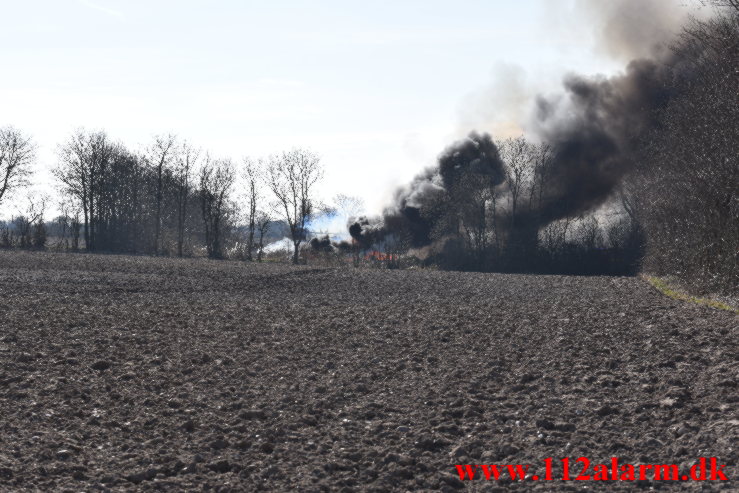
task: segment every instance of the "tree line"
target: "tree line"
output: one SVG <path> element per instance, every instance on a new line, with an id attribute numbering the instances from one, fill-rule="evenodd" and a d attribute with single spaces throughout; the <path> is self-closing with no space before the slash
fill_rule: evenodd
<path id="1" fill-rule="evenodd" d="M 621 78 L 618 90 L 633 91 L 635 83 L 643 93 L 624 99 L 634 107 L 605 108 L 620 115 L 622 153 L 615 155 L 607 139 L 598 134 L 598 115 L 590 112 L 594 106 L 586 106 L 578 137 L 554 149 L 550 143 L 534 143 L 522 137 L 495 142 L 487 135 L 473 134 L 446 150 L 435 167 L 417 176 L 406 188 L 399 191 L 393 204 L 379 219 L 361 218 L 349 227 L 353 237 L 366 252 L 378 248 L 391 253 L 411 252 L 417 261 L 450 269 L 483 271 L 584 274 L 632 274 L 644 269 L 660 274 L 677 276 L 686 284 L 699 290 L 735 292 L 739 282 L 739 163 L 736 144 L 739 140 L 739 107 L 736 100 L 739 65 L 739 4 L 729 1 L 716 3 L 724 9 L 711 19 L 691 21 L 671 48 L 673 56 L 663 63 L 637 65 L 633 73 L 651 80 Z M 597 91 L 603 88 L 606 99 L 613 88 L 596 84 L 572 85 L 589 105 L 593 103 Z M 606 163 L 592 171 L 582 164 Z M 642 103 L 651 97 L 649 111 Z M 619 158 L 611 164 L 607 157 Z M 641 120 L 642 125 L 628 126 Z"/>
<path id="2" fill-rule="evenodd" d="M 732 291 L 739 283 L 739 162 L 735 148 L 739 137 L 739 116 L 736 101 L 736 75 L 739 70 L 739 6 L 728 0 L 720 16 L 691 22 L 672 49 L 681 65 L 675 76 L 659 82 L 674 96 L 650 117 L 650 128 L 633 137 L 633 166 L 597 211 L 568 203 L 566 194 L 553 201 L 551 191 L 562 184 L 553 166 L 555 150 L 548 143 L 534 143 L 521 136 L 494 143 L 487 137 L 473 134 L 466 144 L 440 159 L 438 176 L 420 176 L 414 190 L 385 212 L 382 228 L 361 217 L 348 226 L 354 243 L 333 243 L 327 238 L 310 238 L 309 222 L 326 209 L 316 200 L 315 187 L 324 174 L 318 156 L 307 149 L 294 149 L 259 160 L 247 159 L 237 164 L 226 158 L 218 158 L 172 135 L 155 137 L 146 148 L 135 153 L 101 131 L 77 131 L 59 147 L 55 173 L 65 198 L 61 216 L 45 224 L 43 201 L 32 202 L 24 213 L 0 226 L 0 246 L 43 247 L 52 236 L 66 249 L 185 256 L 200 250 L 213 259 L 235 254 L 247 260 L 262 260 L 269 229 L 278 224 L 291 240 L 291 260 L 297 264 L 306 243 L 315 253 L 352 255 L 357 265 L 363 254 L 396 266 L 405 258 L 409 262 L 464 270 L 591 274 L 632 274 L 643 268 L 662 274 L 674 274 L 698 289 Z M 37 151 L 31 138 L 13 127 L 0 128 L 0 202 L 27 184 Z"/>
<path id="3" fill-rule="evenodd" d="M 708 20 L 692 21 L 674 48 L 695 77 L 691 80 L 677 79 L 671 82 L 680 89 L 680 95 L 672 100 L 659 116 L 660 125 L 642 137 L 642 150 L 637 170 L 624 181 L 623 194 L 628 214 L 647 232 L 645 268 L 657 273 L 676 275 L 686 283 L 703 290 L 717 290 L 736 293 L 739 281 L 739 154 L 736 149 L 739 138 L 739 115 L 737 75 L 739 71 L 739 3 L 735 0 L 720 0 L 716 3 L 726 7 L 726 13 Z"/>
<path id="4" fill-rule="evenodd" d="M 633 274 L 638 271 L 643 248 L 643 236 L 640 223 L 623 213 L 621 201 L 616 196 L 596 212 L 580 209 L 571 214 L 559 214 L 557 210 L 573 210 L 565 198 L 554 201 L 546 199 L 553 182 L 553 148 L 547 143 L 535 144 L 523 137 L 511 138 L 496 142 L 488 135 L 474 133 L 449 148 L 440 158 L 438 167 L 419 177 L 378 222 L 370 219 L 357 221 L 349 229 L 363 250 L 381 249 L 391 254 L 389 263 L 399 265 L 402 254 L 411 251 L 417 263 L 456 270 L 499 272 L 524 272 L 562 274 Z"/>
<path id="5" fill-rule="evenodd" d="M 172 135 L 158 136 L 141 152 L 133 152 L 122 144 L 111 139 L 106 132 L 78 130 L 58 148 L 58 163 L 53 171 L 62 192 L 62 214 L 49 224 L 44 221 L 45 201 L 32 201 L 29 210 L 2 225 L 0 240 L 1 245 L 43 248 L 49 236 L 55 237 L 59 248 L 92 252 L 133 253 L 180 256 L 193 255 L 200 248 L 209 258 L 225 258 L 229 248 L 242 258 L 261 261 L 270 227 L 285 225 L 293 245 L 292 261 L 298 263 L 301 246 L 306 240 L 308 221 L 316 213 L 315 186 L 322 175 L 320 158 L 310 150 L 294 149 L 259 160 L 246 159 L 238 166 L 229 158 L 218 158 Z M 26 185 L 36 156 L 36 147 L 30 137 L 14 127 L 5 127 L 0 130 L 0 201 L 9 193 Z M 273 193 L 272 202 L 268 201 L 265 191 Z"/>

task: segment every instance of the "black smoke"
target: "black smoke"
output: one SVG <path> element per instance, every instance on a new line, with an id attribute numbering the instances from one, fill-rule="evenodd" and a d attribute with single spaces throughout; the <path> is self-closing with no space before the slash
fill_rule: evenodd
<path id="1" fill-rule="evenodd" d="M 354 241 L 363 249 L 369 249 L 373 245 L 382 243 L 385 240 L 386 228 L 384 224 L 380 219 L 372 220 L 364 215 L 358 218 L 350 218 L 348 228 L 350 234 Z"/>
<path id="2" fill-rule="evenodd" d="M 557 99 L 537 98 L 537 108 L 533 124 L 538 138 L 552 147 L 553 152 L 548 183 L 544 192 L 545 205 L 539 215 L 543 225 L 560 218 L 582 214 L 595 209 L 610 197 L 625 175 L 631 171 L 637 162 L 642 143 L 639 138 L 658 125 L 659 110 L 665 106 L 674 95 L 672 78 L 690 76 L 675 60 L 636 60 L 629 64 L 624 74 L 610 78 L 570 76 L 564 81 L 565 97 Z"/>
<path id="3" fill-rule="evenodd" d="M 352 245 L 347 241 L 332 241 L 328 235 L 312 238 L 307 244 L 311 251 L 315 253 L 331 254 L 334 253 L 350 253 L 352 250 Z"/>
<path id="4" fill-rule="evenodd" d="M 489 135 L 473 132 L 468 137 L 453 144 L 440 155 L 437 166 L 426 170 L 415 177 L 409 185 L 398 190 L 395 195 L 394 204 L 384 211 L 382 218 L 372 219 L 365 217 L 350 220 L 348 227 L 352 238 L 364 247 L 382 243 L 391 234 L 397 235 L 399 231 L 407 234 L 408 246 L 416 248 L 430 244 L 435 222 L 443 211 L 437 210 L 447 194 L 451 191 L 465 178 L 473 174 L 493 186 L 501 184 L 505 177 L 505 168 L 498 149 Z"/>
<path id="5" fill-rule="evenodd" d="M 467 175 L 474 173 L 489 181 L 494 186 L 502 183 L 505 177 L 505 169 L 498 148 L 488 134 L 480 134 L 473 132 L 467 138 L 460 141 L 447 148 L 438 159 L 438 172 L 442 180 L 445 189 L 450 190 Z"/>
<path id="6" fill-rule="evenodd" d="M 579 216 L 596 209 L 611 197 L 622 180 L 638 163 L 643 142 L 639 139 L 657 126 L 659 113 L 676 94 L 675 79 L 690 80 L 692 76 L 690 66 L 664 47 L 669 41 L 654 42 L 653 57 L 630 61 L 622 74 L 610 78 L 569 75 L 563 82 L 564 93 L 554 97 L 538 96 L 528 131 L 535 140 L 549 145 L 552 152 L 547 171 L 547 179 L 542 189 L 542 202 L 538 210 L 522 211 L 517 223 L 535 231 L 558 219 Z M 473 133 L 466 138 L 453 144 L 440 155 L 436 166 L 421 173 L 407 186 L 397 191 L 393 204 L 386 209 L 382 217 L 374 220 L 363 218 L 349 224 L 352 237 L 362 245 L 383 240 L 390 233 L 402 231 L 409 235 L 410 247 L 419 247 L 432 244 L 434 228 L 442 212 L 434 210 L 442 205 L 464 177 L 474 174 L 494 188 L 505 190 L 506 169 L 494 141 L 486 134 Z M 639 8 L 639 2 L 620 1 L 614 11 L 622 17 L 624 12 Z"/>

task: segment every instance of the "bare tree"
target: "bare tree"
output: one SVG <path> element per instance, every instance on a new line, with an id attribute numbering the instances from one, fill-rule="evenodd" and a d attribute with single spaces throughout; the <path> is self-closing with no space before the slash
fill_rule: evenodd
<path id="1" fill-rule="evenodd" d="M 8 126 L 0 129 L 0 201 L 1 203 L 6 194 L 10 193 L 17 188 L 27 185 L 27 179 L 31 172 L 31 167 L 35 161 L 36 157 L 36 147 L 30 137 L 24 135 L 16 128 Z"/>
<path id="2" fill-rule="evenodd" d="M 337 212 L 348 219 L 359 216 L 364 210 L 364 201 L 359 197 L 346 195 L 341 193 L 334 196 L 333 200 L 334 206 Z"/>
<path id="3" fill-rule="evenodd" d="M 78 252 L 80 243 L 80 234 L 82 226 L 80 218 L 79 210 L 76 210 L 74 214 L 70 219 L 70 237 L 71 235 L 70 247 L 73 252 Z"/>
<path id="4" fill-rule="evenodd" d="M 581 220 L 575 233 L 577 239 L 586 250 L 591 252 L 597 248 L 600 247 L 603 239 L 602 236 L 599 222 L 596 216 L 594 214 Z"/>
<path id="5" fill-rule="evenodd" d="M 45 226 L 43 218 L 46 209 L 47 197 L 43 196 L 37 198 L 29 195 L 26 210 L 14 218 L 14 221 L 18 236 L 20 248 L 32 248 L 30 247 L 42 248 L 45 246 L 46 240 Z"/>
<path id="6" fill-rule="evenodd" d="M 83 211 L 85 248 L 89 251 L 95 251 L 97 206 L 100 201 L 100 181 L 114 151 L 114 147 L 110 142 L 107 134 L 101 131 L 88 133 L 83 130 L 77 130 L 59 150 L 60 165 L 54 171 L 57 178 L 63 183 L 66 192 L 79 200 Z"/>
<path id="7" fill-rule="evenodd" d="M 173 137 L 158 138 L 145 157 L 130 152 L 121 144 L 111 142 L 105 133 L 77 131 L 59 150 L 60 161 L 55 173 L 63 185 L 63 190 L 79 208 L 84 219 L 80 223 L 84 227 L 86 248 L 90 251 L 103 250 L 114 252 L 143 252 L 157 254 L 169 253 L 183 255 L 189 228 L 199 228 L 201 194 L 193 182 L 194 169 L 199 161 L 200 151 L 186 143 L 176 144 Z"/>
<path id="8" fill-rule="evenodd" d="M 205 231 L 205 238 L 207 254 L 211 258 L 222 258 L 224 247 L 226 229 L 232 212 L 230 198 L 235 179 L 235 175 L 231 161 L 226 159 L 211 160 L 207 155 L 200 171 L 200 187 L 201 205 Z"/>
<path id="9" fill-rule="evenodd" d="M 533 210 L 533 198 L 537 199 L 536 209 L 541 213 L 543 204 L 544 192 L 547 188 L 552 169 L 553 157 L 554 156 L 552 146 L 546 142 L 532 147 L 533 157 L 533 178 L 531 184 L 531 188 L 529 200 L 529 208 Z"/>
<path id="10" fill-rule="evenodd" d="M 146 161 L 150 167 L 154 170 L 156 177 L 155 201 L 156 205 L 155 214 L 155 222 L 154 243 L 153 250 L 155 254 L 159 254 L 161 247 L 161 217 L 164 183 L 164 174 L 165 170 L 176 157 L 175 154 L 177 149 L 176 142 L 176 137 L 172 135 L 154 137 L 154 141 L 147 151 L 146 156 Z"/>
<path id="11" fill-rule="evenodd" d="M 691 76 L 686 79 L 676 77 L 671 83 L 676 94 L 660 112 L 660 125 L 644 136 L 645 148 L 638 164 L 638 173 L 628 183 L 634 192 L 626 196 L 625 209 L 637 217 L 646 235 L 645 267 L 658 273 L 678 275 L 687 284 L 699 290 L 735 291 L 739 281 L 739 263 L 736 258 L 739 247 L 739 193 L 739 163 L 736 152 L 739 124 L 739 108 L 736 104 L 736 63 L 739 46 L 739 12 L 735 9 L 722 9 L 721 13 L 707 20 L 695 20 L 687 26 L 673 49 L 680 64 L 690 64 Z"/>
<path id="12" fill-rule="evenodd" d="M 247 216 L 247 240 L 245 256 L 247 260 L 251 261 L 253 259 L 252 254 L 254 247 L 254 240 L 257 217 L 257 210 L 260 197 L 259 190 L 259 182 L 261 173 L 259 163 L 247 158 L 244 161 L 242 171 L 246 189 L 245 191 L 246 197 L 247 208 L 246 212 Z"/>
<path id="13" fill-rule="evenodd" d="M 733 9 L 734 11 L 739 12 L 739 0 L 701 0 L 701 3 L 705 5 L 708 4 L 721 8 Z"/>
<path id="14" fill-rule="evenodd" d="M 57 232 L 57 241 L 53 248 L 58 251 L 65 251 L 69 249 L 69 238 L 68 238 L 70 231 L 70 219 L 68 215 L 63 213 L 55 218 L 52 224 L 55 228 Z"/>
<path id="15" fill-rule="evenodd" d="M 277 200 L 276 208 L 288 225 L 294 250 L 292 262 L 298 264 L 300 244 L 306 239 L 306 227 L 314 211 L 314 186 L 322 177 L 323 173 L 319 157 L 311 151 L 302 149 L 294 150 L 270 157 L 267 164 L 266 175 L 267 184 Z"/>
<path id="16" fill-rule="evenodd" d="M 466 250 L 470 252 L 472 256 L 470 260 L 474 265 L 468 265 L 477 269 L 483 269 L 490 238 L 489 222 L 488 220 L 490 213 L 489 207 L 493 206 L 493 197 L 494 191 L 485 176 L 479 173 L 471 172 L 459 178 L 450 196 L 450 211 L 455 217 L 455 232 L 464 243 Z"/>
<path id="17" fill-rule="evenodd" d="M 70 201 L 68 196 L 63 195 L 59 202 L 59 207 L 61 214 L 55 219 L 54 224 L 57 231 L 57 241 L 54 249 L 62 251 L 72 248 L 76 250 L 78 246 L 79 236 L 79 209 Z M 74 246 L 75 238 L 75 231 L 76 233 L 77 247 Z"/>
<path id="18" fill-rule="evenodd" d="M 521 203 L 521 197 L 532 170 L 533 146 L 522 136 L 520 137 L 505 140 L 500 147 L 501 155 L 506 165 L 506 181 L 509 191 L 510 215 L 510 225 L 511 229 L 516 228 L 516 221 Z"/>
<path id="19" fill-rule="evenodd" d="M 260 262 L 262 261 L 264 249 L 264 238 L 268 231 L 270 225 L 273 221 L 271 216 L 268 212 L 262 211 L 258 211 L 256 214 L 256 218 L 255 222 L 256 228 L 258 234 L 257 255 L 257 261 Z"/>
<path id="20" fill-rule="evenodd" d="M 183 256 L 187 215 L 187 207 L 190 199 L 192 186 L 191 184 L 192 174 L 199 160 L 201 149 L 197 149 L 184 141 L 176 155 L 174 174 L 177 217 L 177 253 L 179 257 Z"/>

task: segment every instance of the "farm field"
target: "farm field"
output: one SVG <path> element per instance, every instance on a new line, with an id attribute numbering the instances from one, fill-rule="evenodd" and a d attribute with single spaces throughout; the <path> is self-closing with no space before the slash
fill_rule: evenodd
<path id="1" fill-rule="evenodd" d="M 639 278 L 543 276 L 417 271 L 362 270 L 185 259 L 2 251 L 0 263 L 0 491 L 462 491 L 553 491 L 599 490 L 597 483 L 576 481 L 460 481 L 455 464 L 528 464 L 541 474 L 545 457 L 554 457 L 556 477 L 560 457 L 587 457 L 594 463 L 609 463 L 614 455 L 623 463 L 692 465 L 699 457 L 717 457 L 734 478 L 739 454 L 737 315 L 668 298 Z M 726 482 L 650 482 L 608 482 L 608 491 L 632 491 L 637 487 L 693 491 L 732 489 Z"/>

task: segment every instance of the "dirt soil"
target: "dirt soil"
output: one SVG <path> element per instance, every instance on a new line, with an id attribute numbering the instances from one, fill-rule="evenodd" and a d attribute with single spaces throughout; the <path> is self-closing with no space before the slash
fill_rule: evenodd
<path id="1" fill-rule="evenodd" d="M 666 298 L 639 278 L 543 276 L 339 269 L 120 256 L 0 252 L 0 491 L 535 491 L 736 490 L 739 415 L 738 317 L 731 313 Z M 698 457 L 718 457 L 731 482 L 532 481 L 530 473 L 543 474 L 543 459 L 554 457 L 556 478 L 562 456 L 609 464 L 614 455 L 623 463 L 692 465 Z M 465 464 L 532 464 L 526 481 L 460 481 L 454 465 Z"/>

